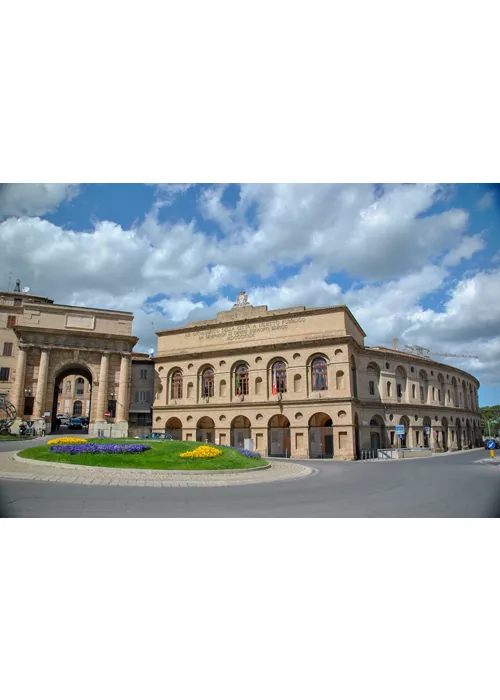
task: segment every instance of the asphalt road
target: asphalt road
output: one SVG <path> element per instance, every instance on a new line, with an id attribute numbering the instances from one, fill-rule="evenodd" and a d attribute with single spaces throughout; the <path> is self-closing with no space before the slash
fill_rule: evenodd
<path id="1" fill-rule="evenodd" d="M 424 459 L 372 462 L 341 462 L 309 461 L 305 463 L 318 469 L 318 474 L 296 481 L 228 487 L 183 487 L 173 488 L 97 486 L 41 482 L 0 481 L 0 499 L 2 514 L 8 517 L 496 517 L 500 516 L 500 465 L 490 466 L 476 462 L 489 455 L 484 449 Z"/>

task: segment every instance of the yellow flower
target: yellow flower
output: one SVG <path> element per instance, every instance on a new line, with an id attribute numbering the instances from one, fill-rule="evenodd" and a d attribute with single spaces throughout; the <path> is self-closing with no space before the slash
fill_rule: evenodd
<path id="1" fill-rule="evenodd" d="M 87 439 L 75 437 L 62 437 L 49 440 L 47 443 L 49 446 L 53 445 L 74 444 L 78 444 L 87 443 L 88 441 Z"/>
<path id="2" fill-rule="evenodd" d="M 222 450 L 220 450 L 214 447 L 206 445 L 204 445 L 195 449 L 195 450 L 182 453 L 179 456 L 182 458 L 214 458 L 219 456 L 222 454 Z"/>

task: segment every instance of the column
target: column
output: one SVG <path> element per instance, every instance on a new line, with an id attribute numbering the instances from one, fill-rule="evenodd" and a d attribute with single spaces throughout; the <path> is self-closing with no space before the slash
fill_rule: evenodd
<path id="1" fill-rule="evenodd" d="M 16 369 L 16 375 L 14 384 L 12 388 L 12 401 L 16 409 L 17 417 L 22 418 L 24 411 L 24 397 L 25 375 L 27 360 L 27 348 L 23 346 L 19 346 L 18 351 L 18 355 Z"/>
<path id="2" fill-rule="evenodd" d="M 105 421 L 104 413 L 107 411 L 107 391 L 108 383 L 109 361 L 109 355 L 104 353 L 101 357 L 97 403 L 96 417 L 96 421 Z"/>
<path id="3" fill-rule="evenodd" d="M 33 419 L 42 419 L 45 408 L 45 404 L 47 384 L 49 360 L 49 350 L 42 349 L 41 354 L 38 376 L 35 401 L 34 402 L 34 410 Z"/>
<path id="4" fill-rule="evenodd" d="M 119 383 L 116 418 L 118 422 L 128 420 L 129 407 L 128 402 L 128 387 L 129 373 L 130 359 L 128 355 L 122 355 L 121 358 Z"/>

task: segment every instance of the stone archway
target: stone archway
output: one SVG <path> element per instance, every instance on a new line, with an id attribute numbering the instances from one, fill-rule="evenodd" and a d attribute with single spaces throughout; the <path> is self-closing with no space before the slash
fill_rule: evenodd
<path id="1" fill-rule="evenodd" d="M 73 375 L 77 375 L 87 381 L 90 385 L 90 392 L 92 392 L 92 383 L 93 377 L 90 368 L 81 363 L 65 363 L 63 364 L 59 363 L 50 374 L 49 378 L 47 391 L 52 390 L 52 400 L 50 414 L 50 420 L 45 421 L 51 425 L 51 432 L 55 432 L 58 428 L 57 423 L 57 417 L 58 413 L 57 408 L 59 400 L 59 385 L 64 382 L 66 378 Z M 70 408 L 69 415 L 77 417 L 91 415 L 92 401 L 92 393 L 90 393 L 90 403 L 88 412 L 86 405 L 84 409 L 82 401 L 77 398 L 74 386 L 73 391 L 67 400 Z M 82 429 L 83 432 L 88 432 L 88 426 L 84 425 Z"/>
<path id="2" fill-rule="evenodd" d="M 244 441 L 251 438 L 251 424 L 249 419 L 243 415 L 239 415 L 232 420 L 230 428 L 230 445 L 239 448 L 244 449 Z"/>
<path id="3" fill-rule="evenodd" d="M 180 419 L 176 417 L 171 417 L 166 421 L 165 428 L 165 432 L 169 434 L 174 440 L 182 440 L 182 423 Z"/>
<path id="4" fill-rule="evenodd" d="M 269 419 L 268 426 L 268 455 L 272 456 L 289 457 L 291 448 L 290 423 L 287 417 L 281 414 L 276 414 Z"/>
<path id="5" fill-rule="evenodd" d="M 456 435 L 457 443 L 457 448 L 458 450 L 462 450 L 462 427 L 461 422 L 459 418 L 457 418 L 455 423 L 457 436 Z"/>
<path id="6" fill-rule="evenodd" d="M 204 416 L 198 420 L 196 428 L 196 442 L 202 442 L 215 443 L 215 425 L 212 417 Z"/>
<path id="7" fill-rule="evenodd" d="M 442 421 L 443 436 L 442 440 L 443 446 L 442 444 L 443 448 L 444 451 L 448 451 L 449 447 L 449 428 L 448 421 L 446 417 L 443 417 L 441 423 Z"/>
<path id="8" fill-rule="evenodd" d="M 333 424 L 332 418 L 327 413 L 319 412 L 312 415 L 309 421 L 309 454 L 310 458 L 332 458 L 334 453 Z"/>

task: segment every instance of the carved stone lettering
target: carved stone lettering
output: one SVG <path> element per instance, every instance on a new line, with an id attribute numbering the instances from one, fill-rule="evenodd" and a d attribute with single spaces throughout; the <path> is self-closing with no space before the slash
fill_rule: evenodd
<path id="1" fill-rule="evenodd" d="M 305 323 L 305 317 L 296 317 L 298 318 L 283 319 L 250 324 L 243 326 L 237 326 L 233 328 L 218 328 L 211 330 L 205 330 L 193 331 L 186 334 L 186 338 L 191 338 L 199 340 L 212 340 L 229 342 L 250 339 L 261 333 L 291 330 L 295 324 Z"/>
<path id="2" fill-rule="evenodd" d="M 73 315 L 68 314 L 66 318 L 66 328 L 74 328 L 90 330 L 94 330 L 95 324 L 95 317 L 91 316 Z"/>

